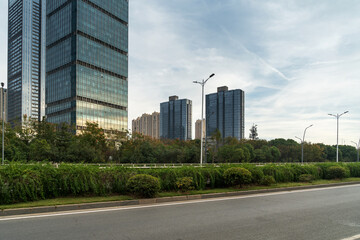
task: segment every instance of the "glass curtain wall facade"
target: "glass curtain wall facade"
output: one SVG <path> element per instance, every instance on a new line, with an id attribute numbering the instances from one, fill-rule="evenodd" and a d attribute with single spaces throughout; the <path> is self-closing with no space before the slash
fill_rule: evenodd
<path id="1" fill-rule="evenodd" d="M 170 139 L 191 140 L 192 138 L 192 101 L 187 99 L 178 100 L 177 97 L 170 97 L 169 102 L 164 102 L 160 104 L 160 138 L 166 139 Z"/>
<path id="2" fill-rule="evenodd" d="M 77 130 L 82 130 L 87 122 L 97 122 L 102 129 L 109 130 L 127 131 L 128 111 L 128 0 L 47 0 L 46 61 L 46 114 L 49 122 L 58 123 L 66 122 L 75 126 Z"/>
<path id="3" fill-rule="evenodd" d="M 41 120 L 45 113 L 45 47 L 45 35 L 43 30 L 45 29 L 45 1 L 39 0 L 9 0 L 8 19 L 8 98 L 9 102 L 8 107 L 8 121 L 21 123 L 24 115 L 33 119 Z"/>
<path id="4" fill-rule="evenodd" d="M 218 88 L 218 92 L 216 93 L 206 95 L 206 136 L 209 137 L 218 129 L 220 132 L 222 138 L 231 137 L 237 138 L 239 140 L 244 138 L 244 92 L 239 89 L 229 91 L 226 87 Z"/>

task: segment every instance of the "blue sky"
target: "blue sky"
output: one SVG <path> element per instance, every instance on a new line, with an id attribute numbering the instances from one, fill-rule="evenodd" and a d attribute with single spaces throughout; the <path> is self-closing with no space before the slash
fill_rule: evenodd
<path id="1" fill-rule="evenodd" d="M 283 0 L 272 1 L 253 0 L 130 0 L 129 45 L 129 127 L 131 127 L 131 120 L 146 112 L 159 111 L 159 103 L 167 100 L 169 95 L 177 95 L 181 98 L 190 98 L 193 102 L 193 122 L 200 117 L 201 105 L 201 89 L 199 85 L 194 85 L 191 81 L 204 79 L 212 73 L 217 74 L 206 85 L 206 93 L 214 93 L 218 86 L 226 85 L 231 89 L 239 88 L 245 91 L 246 96 L 245 137 L 249 134 L 249 129 L 253 123 L 257 124 L 260 138 L 264 139 L 301 137 L 305 127 L 314 124 L 307 132 L 306 141 L 336 144 L 336 120 L 326 114 L 350 111 L 340 119 L 340 143 L 350 144 L 360 138 L 360 108 L 359 104 L 360 74 L 360 1 L 354 0 Z M 0 62 L 0 76 L 6 80 L 7 1 L 1 1 L 0 6 L 1 55 Z"/>

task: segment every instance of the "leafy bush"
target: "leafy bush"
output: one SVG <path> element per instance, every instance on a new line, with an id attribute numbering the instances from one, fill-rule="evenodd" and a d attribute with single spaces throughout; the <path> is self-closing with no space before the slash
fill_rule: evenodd
<path id="1" fill-rule="evenodd" d="M 252 176 L 250 171 L 244 168 L 238 167 L 228 168 L 224 173 L 224 178 L 226 183 L 230 186 L 240 186 L 240 187 L 245 184 L 251 183 L 252 179 Z"/>
<path id="2" fill-rule="evenodd" d="M 302 182 L 312 182 L 314 180 L 314 176 L 310 174 L 301 174 L 299 177 L 299 181 Z"/>
<path id="3" fill-rule="evenodd" d="M 295 172 L 292 166 L 293 165 L 282 165 L 268 164 L 263 167 L 263 172 L 264 174 L 269 176 L 273 176 L 276 182 L 291 182 L 295 180 L 295 176 L 294 172 Z"/>
<path id="4" fill-rule="evenodd" d="M 321 168 L 315 165 L 311 165 L 305 164 L 307 165 L 290 164 L 292 165 L 287 165 L 291 167 L 294 174 L 294 181 L 301 181 L 300 178 L 300 176 L 304 174 L 308 174 L 312 175 L 313 179 L 313 180 L 318 179 L 320 178 L 321 172 Z"/>
<path id="5" fill-rule="evenodd" d="M 253 166 L 254 165 L 244 165 L 244 169 L 245 168 L 251 172 L 252 178 L 252 183 L 256 184 L 260 184 L 264 176 L 264 174 L 261 168 Z"/>
<path id="6" fill-rule="evenodd" d="M 346 169 L 346 168 L 339 166 L 331 166 L 333 167 L 329 167 L 329 169 L 327 171 L 327 178 L 330 179 L 342 179 L 348 177 L 350 175 L 349 170 Z"/>
<path id="7" fill-rule="evenodd" d="M 192 177 L 185 177 L 181 178 L 176 181 L 176 185 L 179 191 L 180 190 L 182 192 L 187 192 L 191 190 L 194 190 L 193 179 Z"/>
<path id="8" fill-rule="evenodd" d="M 273 176 L 266 175 L 266 177 L 265 175 L 261 181 L 261 185 L 268 186 L 269 186 L 276 183 L 276 182 Z"/>
<path id="9" fill-rule="evenodd" d="M 360 164 L 358 163 L 351 163 L 347 164 L 348 169 L 349 167 L 350 172 L 350 176 L 353 177 L 360 177 Z"/>
<path id="10" fill-rule="evenodd" d="M 127 183 L 127 188 L 130 193 L 140 197 L 150 198 L 156 196 L 156 195 L 160 190 L 160 183 L 158 179 L 158 178 L 145 174 L 138 174 L 129 178 L 129 179 Z"/>

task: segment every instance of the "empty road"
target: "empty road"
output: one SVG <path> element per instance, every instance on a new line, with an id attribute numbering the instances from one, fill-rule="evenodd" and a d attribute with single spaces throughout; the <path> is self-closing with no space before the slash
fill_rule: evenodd
<path id="1" fill-rule="evenodd" d="M 173 203 L 94 210 L 79 212 L 70 212 L 27 216 L 0 217 L 0 240 L 6 240 L 29 239 L 34 240 L 57 239 L 94 240 L 110 239 L 139 240 L 145 239 L 170 240 L 204 239 L 208 240 L 235 239 L 277 240 L 286 239 L 297 240 L 304 239 L 337 240 L 347 239 L 351 240 L 360 239 L 360 220 L 360 185 L 353 185 L 339 187 L 253 195 L 221 199 L 202 200 L 190 202 Z"/>

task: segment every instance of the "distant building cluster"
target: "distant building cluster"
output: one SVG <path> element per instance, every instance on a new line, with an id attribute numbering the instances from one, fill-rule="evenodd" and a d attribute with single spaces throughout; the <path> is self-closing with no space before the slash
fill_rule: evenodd
<path id="1" fill-rule="evenodd" d="M 151 114 L 144 114 L 140 117 L 134 120 L 132 120 L 132 132 L 141 134 L 145 136 L 148 136 L 154 139 L 159 139 L 160 137 L 160 130 L 159 132 L 160 126 L 160 114 L 159 112 L 155 112 Z"/>
<path id="2" fill-rule="evenodd" d="M 206 107 L 205 120 L 198 119 L 195 123 L 195 139 L 201 139 L 201 130 L 203 138 L 210 139 L 218 130 L 222 138 L 233 137 L 239 140 L 244 138 L 244 123 L 245 113 L 244 108 L 245 104 L 244 99 L 245 99 L 244 92 L 240 89 L 230 90 L 225 86 L 218 88 L 217 92 L 206 95 Z M 178 96 L 170 96 L 167 102 L 160 103 L 159 126 L 159 139 L 171 139 L 188 140 L 192 139 L 192 101 L 188 99 L 179 99 Z M 132 126 L 133 132 L 137 132 L 147 136 L 151 136 L 157 139 L 151 135 L 153 127 L 151 128 L 153 115 L 145 114 L 138 118 L 132 121 Z"/>

